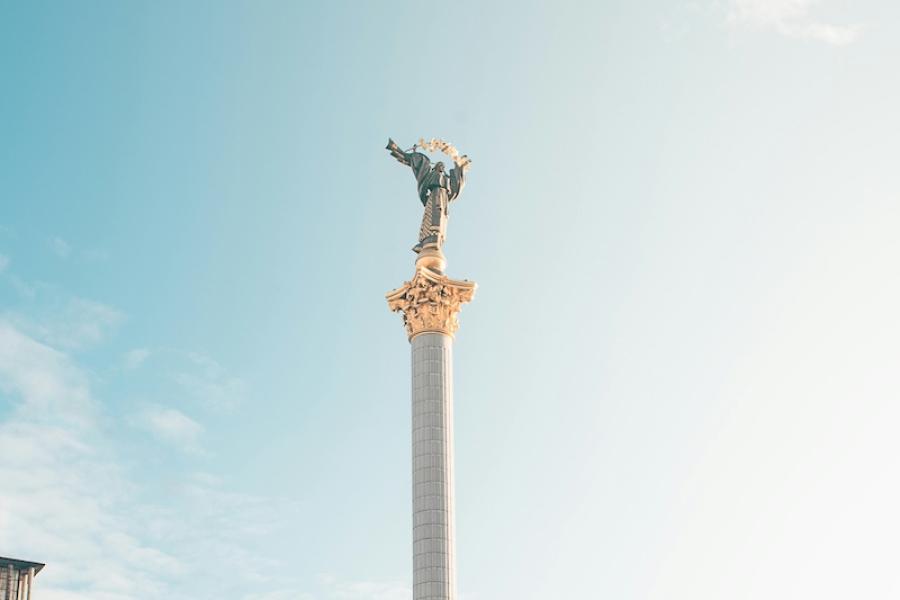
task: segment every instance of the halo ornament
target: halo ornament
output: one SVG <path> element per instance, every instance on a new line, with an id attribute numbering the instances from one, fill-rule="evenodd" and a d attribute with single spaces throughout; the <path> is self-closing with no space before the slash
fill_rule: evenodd
<path id="1" fill-rule="evenodd" d="M 471 164 L 471 160 L 465 155 L 461 155 L 453 144 L 441 139 L 436 138 L 432 138 L 426 141 L 424 138 L 420 138 L 418 142 L 412 148 L 414 152 L 417 148 L 431 152 L 440 152 L 449 158 L 452 159 L 455 165 L 467 171 Z"/>

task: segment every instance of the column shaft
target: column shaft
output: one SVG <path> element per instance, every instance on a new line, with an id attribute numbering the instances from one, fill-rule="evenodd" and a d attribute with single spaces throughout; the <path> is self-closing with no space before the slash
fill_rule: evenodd
<path id="1" fill-rule="evenodd" d="M 452 387 L 452 337 L 443 333 L 422 333 L 412 337 L 412 421 L 413 489 L 413 600 L 456 600 L 455 563 Z"/>

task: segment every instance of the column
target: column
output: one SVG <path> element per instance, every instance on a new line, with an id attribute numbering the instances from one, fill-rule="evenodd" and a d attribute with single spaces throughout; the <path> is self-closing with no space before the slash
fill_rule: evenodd
<path id="1" fill-rule="evenodd" d="M 421 333 L 412 339 L 412 393 L 413 521 L 413 587 L 415 600 L 442 600 L 455 598 L 455 568 L 452 393 L 452 340 L 448 335 L 441 333 Z"/>
<path id="2" fill-rule="evenodd" d="M 475 282 L 453 280 L 443 274 L 444 261 L 442 255 L 435 253 L 418 258 L 415 276 L 400 288 L 387 294 L 389 308 L 402 314 L 411 345 L 412 367 L 413 545 L 413 600 L 456 600 L 453 434 L 452 339 L 459 326 L 457 316 L 462 304 L 472 300 L 476 286 Z"/>

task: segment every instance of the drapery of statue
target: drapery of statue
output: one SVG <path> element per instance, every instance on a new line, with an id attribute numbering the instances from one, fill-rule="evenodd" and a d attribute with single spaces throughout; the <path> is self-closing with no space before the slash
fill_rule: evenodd
<path id="1" fill-rule="evenodd" d="M 412 250 L 417 253 L 428 251 L 440 253 L 445 239 L 449 204 L 459 196 L 465 184 L 465 174 L 471 163 L 467 156 L 459 154 L 452 145 L 442 140 L 431 139 L 428 143 L 422 139 L 408 151 L 404 151 L 390 138 L 386 148 L 400 163 L 411 167 L 416 178 L 419 198 L 424 208 L 424 212 L 417 243 Z M 438 162 L 432 166 L 431 160 L 426 154 L 416 151 L 417 147 L 431 151 L 439 150 L 451 158 L 455 164 L 454 168 L 447 172 L 443 162 Z"/>

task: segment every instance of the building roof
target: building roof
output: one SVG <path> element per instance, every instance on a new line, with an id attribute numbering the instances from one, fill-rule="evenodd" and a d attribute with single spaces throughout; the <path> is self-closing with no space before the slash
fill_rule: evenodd
<path id="1" fill-rule="evenodd" d="M 3 557 L 0 557 L 0 568 L 7 568 L 10 564 L 17 570 L 26 570 L 34 567 L 36 575 L 45 565 L 44 563 L 40 563 Z"/>

